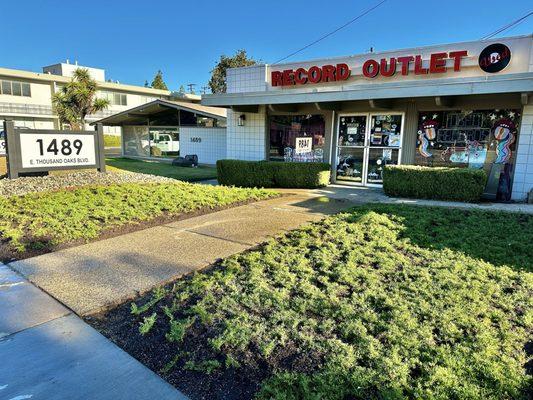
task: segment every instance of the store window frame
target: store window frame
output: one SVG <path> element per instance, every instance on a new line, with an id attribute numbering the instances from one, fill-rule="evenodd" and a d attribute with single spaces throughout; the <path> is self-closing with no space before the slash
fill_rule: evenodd
<path id="1" fill-rule="evenodd" d="M 327 163 L 329 159 L 329 149 L 330 143 L 328 137 L 328 119 L 326 114 L 319 112 L 309 112 L 304 111 L 300 112 L 286 113 L 280 112 L 268 113 L 265 117 L 266 130 L 265 139 L 265 161 L 282 162 L 288 162 L 288 161 L 271 159 L 271 149 L 272 149 L 270 137 L 271 119 L 277 117 L 299 117 L 309 115 L 314 116 L 318 116 L 322 118 L 324 123 L 324 144 L 322 150 L 322 161 L 289 161 L 291 162 L 299 162 L 303 163 L 310 162 L 323 162 Z"/>
<path id="2" fill-rule="evenodd" d="M 336 114 L 336 127 L 334 141 L 334 152 L 331 156 L 333 167 L 335 182 L 348 185 L 371 187 L 382 187 L 383 183 L 368 183 L 368 162 L 371 149 L 390 149 L 398 151 L 398 165 L 401 165 L 402 157 L 402 152 L 405 138 L 404 136 L 406 120 L 406 112 L 395 110 L 382 110 L 384 111 L 361 112 L 344 112 Z M 398 115 L 401 117 L 400 140 L 400 147 L 384 146 L 378 146 L 370 145 L 370 139 L 371 121 L 372 117 L 379 115 Z M 361 182 L 351 182 L 337 179 L 336 173 L 339 162 L 339 148 L 346 148 L 350 149 L 354 148 L 363 149 L 363 165 L 362 178 Z M 342 117 L 353 117 L 358 117 L 362 116 L 366 117 L 366 122 L 364 140 L 364 145 L 350 146 L 339 145 L 340 125 Z"/>

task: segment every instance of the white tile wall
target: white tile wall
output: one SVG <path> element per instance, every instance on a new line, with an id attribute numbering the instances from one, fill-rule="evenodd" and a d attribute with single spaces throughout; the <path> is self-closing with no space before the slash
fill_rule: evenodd
<path id="1" fill-rule="evenodd" d="M 238 93 L 249 92 L 266 91 L 266 65 L 256 65 L 254 66 L 236 68 L 227 70 L 226 82 L 227 86 L 227 93 Z"/>
<path id="2" fill-rule="evenodd" d="M 227 145 L 226 136 L 226 128 L 185 127 L 181 127 L 180 132 L 180 154 L 181 156 L 196 154 L 200 164 L 215 164 L 217 160 L 226 158 L 226 149 Z M 200 138 L 201 142 L 191 141 L 191 138 Z"/>
<path id="3" fill-rule="evenodd" d="M 526 200 L 529 191 L 533 189 L 533 105 L 526 105 L 523 109 L 518 142 L 517 149 L 512 197 L 513 200 L 522 201 Z"/>
<path id="4" fill-rule="evenodd" d="M 266 113 L 265 106 L 260 106 L 259 113 L 241 113 L 228 110 L 227 121 L 227 158 L 231 159 L 252 160 L 264 160 L 266 153 Z M 245 114 L 245 121 L 244 126 L 238 126 L 238 119 L 241 114 Z"/>

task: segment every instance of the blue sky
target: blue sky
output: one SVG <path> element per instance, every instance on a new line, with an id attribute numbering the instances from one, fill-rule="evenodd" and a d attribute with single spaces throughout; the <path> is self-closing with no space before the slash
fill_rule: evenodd
<path id="1" fill-rule="evenodd" d="M 336 28 L 378 2 L 374 0 L 239 1 L 183 1 L 94 0 L 89 2 L 46 0 L 3 1 L 1 12 L 2 18 L 2 33 L 0 37 L 1 67 L 40 71 L 42 66 L 65 60 L 78 60 L 80 64 L 105 68 L 107 77 L 125 83 L 142 85 L 146 79 L 150 81 L 157 69 L 163 70 L 165 80 L 171 89 L 177 89 L 181 84 L 196 83 L 198 89 L 208 81 L 210 71 L 221 54 L 231 54 L 241 48 L 246 49 L 250 55 L 265 62 L 273 62 Z M 477 39 L 520 17 L 532 9 L 531 0 L 424 0 L 389 0 L 376 10 L 329 38 L 292 58 L 297 60 L 363 53 L 372 46 L 377 51 L 391 49 Z M 533 16 L 513 29 L 505 32 L 504 36 L 533 33 Z"/>

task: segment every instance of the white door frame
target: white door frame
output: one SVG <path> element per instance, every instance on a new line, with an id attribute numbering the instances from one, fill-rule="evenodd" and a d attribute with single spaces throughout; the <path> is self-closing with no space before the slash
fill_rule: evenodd
<path id="1" fill-rule="evenodd" d="M 387 111 L 370 112 L 338 113 L 336 123 L 337 127 L 336 132 L 335 165 L 335 174 L 339 163 L 339 148 L 348 148 L 363 149 L 363 164 L 361 182 L 341 182 L 352 185 L 375 187 L 381 187 L 383 184 L 373 183 L 367 183 L 368 173 L 368 165 L 370 149 L 389 149 L 398 150 L 398 165 L 400 165 L 403 145 L 405 122 L 405 112 L 403 111 L 385 110 Z M 401 115 L 400 143 L 400 147 L 376 146 L 370 146 L 370 140 L 371 118 L 377 115 Z M 366 117 L 365 133 L 363 146 L 339 146 L 340 119 L 346 116 L 362 116 Z M 336 178 L 335 176 L 335 181 L 338 183 Z"/>

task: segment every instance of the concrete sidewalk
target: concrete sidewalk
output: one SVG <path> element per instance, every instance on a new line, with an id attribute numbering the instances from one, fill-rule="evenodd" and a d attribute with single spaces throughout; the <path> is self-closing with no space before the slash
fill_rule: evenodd
<path id="1" fill-rule="evenodd" d="M 268 238 L 349 207 L 353 204 L 343 199 L 332 199 L 304 191 L 298 193 L 225 210 L 164 225 L 12 263 L 8 265 L 80 315 L 89 315 L 133 298 L 163 283 L 176 279 L 185 274 L 205 267 L 220 259 L 247 249 L 264 241 Z"/>
<path id="2" fill-rule="evenodd" d="M 11 400 L 31 399 L 36 400 L 87 400 L 91 399 L 108 400 L 142 400 L 151 399 L 186 400 L 186 397 L 147 368 L 105 338 L 66 308 L 5 266 L 0 264 L 0 399 Z"/>

